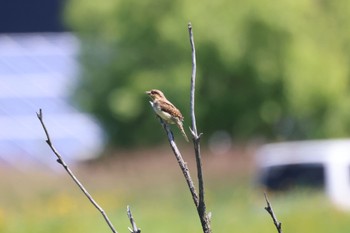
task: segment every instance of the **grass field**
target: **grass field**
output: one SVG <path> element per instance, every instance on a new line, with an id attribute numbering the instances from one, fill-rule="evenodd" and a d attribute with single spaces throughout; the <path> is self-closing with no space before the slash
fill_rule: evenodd
<path id="1" fill-rule="evenodd" d="M 137 224 L 143 232 L 161 233 L 201 232 L 200 224 L 191 198 L 181 173 L 167 147 L 158 149 L 129 152 L 118 152 L 121 156 L 116 159 L 103 159 L 97 162 L 71 167 L 93 196 L 106 211 L 119 233 L 128 232 L 129 221 L 126 215 L 126 206 L 130 205 Z M 56 172 L 45 170 L 20 171 L 9 168 L 0 168 L 0 232 L 13 233 L 24 232 L 28 233 L 85 232 L 111 232 L 105 223 L 103 218 L 64 172 Z M 204 170 L 206 185 L 207 210 L 212 212 L 212 226 L 213 232 L 257 232 L 261 233 L 276 232 L 270 217 L 264 209 L 266 205 L 262 191 L 254 186 L 252 176 L 254 172 L 249 151 L 234 150 L 225 155 L 214 155 L 208 152 L 204 152 Z M 279 219 L 282 223 L 284 232 L 348 233 L 350 229 L 350 214 L 336 209 L 321 192 L 301 191 L 285 194 L 269 194 L 269 198 Z M 185 151 L 184 156 L 189 163 L 190 169 L 194 167 L 191 151 Z M 194 179 L 195 174 L 191 172 Z"/>

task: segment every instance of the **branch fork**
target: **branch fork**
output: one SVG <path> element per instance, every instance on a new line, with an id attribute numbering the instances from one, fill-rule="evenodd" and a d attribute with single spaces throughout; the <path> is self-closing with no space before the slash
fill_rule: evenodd
<path id="1" fill-rule="evenodd" d="M 195 90 L 196 68 L 196 61 L 195 48 L 191 23 L 189 23 L 188 28 L 190 39 L 190 43 L 192 51 L 192 70 L 191 81 L 190 102 L 191 120 L 192 126 L 191 124 L 190 130 L 192 135 L 195 154 L 196 159 L 197 171 L 198 185 L 199 195 L 197 192 L 190 174 L 186 163 L 183 159 L 181 154 L 174 140 L 173 134 L 168 125 L 164 123 L 161 118 L 160 121 L 167 134 L 169 142 L 175 156 L 182 171 L 188 186 L 198 213 L 202 227 L 204 233 L 211 233 L 210 220 L 211 214 L 206 214 L 206 207 L 204 199 L 204 184 L 202 172 L 202 166 L 200 148 L 200 140 L 202 133 L 198 134 L 196 125 L 196 121 L 194 108 L 195 102 Z"/>

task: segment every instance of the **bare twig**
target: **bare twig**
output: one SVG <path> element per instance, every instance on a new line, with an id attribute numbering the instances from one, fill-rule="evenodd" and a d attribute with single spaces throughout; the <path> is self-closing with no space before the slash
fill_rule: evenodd
<path id="1" fill-rule="evenodd" d="M 192 68 L 191 83 L 190 106 L 192 126 L 191 131 L 193 139 L 193 142 L 196 159 L 197 169 L 197 174 L 199 190 L 199 202 L 197 208 L 198 213 L 201 221 L 202 227 L 204 232 L 207 233 L 211 232 L 210 223 L 210 217 L 206 213 L 206 208 L 204 196 L 204 183 L 202 171 L 202 166 L 200 148 L 200 138 L 202 134 L 198 135 L 196 123 L 195 110 L 195 92 L 196 70 L 196 57 L 194 40 L 193 35 L 192 26 L 189 22 L 188 28 L 190 39 L 190 43 L 192 51 Z"/>
<path id="2" fill-rule="evenodd" d="M 186 163 L 183 159 L 181 154 L 174 140 L 174 137 L 172 132 L 168 124 L 167 124 L 159 117 L 161 123 L 167 134 L 168 140 L 172 149 L 173 152 L 180 167 L 184 176 L 190 191 L 194 202 L 197 208 L 199 204 L 199 200 L 198 195 L 195 189 L 195 187 L 188 168 Z"/>
<path id="3" fill-rule="evenodd" d="M 89 200 L 102 215 L 108 225 L 112 231 L 113 233 L 117 233 L 117 232 L 113 226 L 106 213 L 105 212 L 97 203 L 88 192 L 81 183 L 76 177 L 65 162 L 60 154 L 53 145 L 52 140 L 51 142 L 50 136 L 44 122 L 43 117 L 42 109 L 39 109 L 39 113 L 37 113 L 37 116 L 45 132 L 47 138 L 46 142 L 49 146 L 57 158 L 57 162 L 62 165 L 69 175 Z"/>
<path id="4" fill-rule="evenodd" d="M 267 207 L 265 207 L 265 209 L 270 215 L 276 228 L 278 232 L 278 233 L 282 233 L 282 223 L 278 221 L 276 216 L 270 203 L 267 197 L 267 195 L 265 192 L 264 194 L 267 205 Z"/>
<path id="5" fill-rule="evenodd" d="M 167 124 L 159 117 L 161 124 L 165 130 L 167 134 L 168 140 L 175 156 L 182 171 L 190 191 L 200 219 L 202 227 L 204 233 L 211 233 L 210 222 L 210 214 L 206 214 L 206 206 L 204 200 L 204 185 L 202 171 L 202 167 L 200 149 L 200 138 L 202 134 L 198 135 L 196 125 L 196 120 L 194 110 L 195 83 L 196 71 L 196 63 L 195 48 L 194 43 L 191 23 L 189 23 L 188 28 L 190 36 L 190 40 L 192 52 L 192 64 L 191 87 L 191 93 L 190 106 L 192 122 L 192 128 L 190 128 L 192 135 L 193 140 L 196 159 L 197 169 L 197 173 L 199 189 L 199 197 L 196 190 L 188 168 L 186 163 L 183 159 L 181 154 L 174 140 L 173 134 L 168 124 Z"/>
<path id="6" fill-rule="evenodd" d="M 128 228 L 131 233 L 141 233 L 141 229 L 137 228 L 136 222 L 134 220 L 129 206 L 127 206 L 127 214 L 131 224 L 132 228 Z"/>
<path id="7" fill-rule="evenodd" d="M 198 138 L 197 131 L 196 122 L 194 106 L 195 106 L 195 91 L 196 71 L 196 57 L 195 46 L 194 41 L 192 27 L 192 25 L 189 21 L 188 25 L 188 29 L 190 38 L 190 42 L 192 53 L 192 68 L 191 81 L 190 100 L 190 108 L 192 125 L 191 130 L 194 137 L 195 140 L 197 136 Z"/>

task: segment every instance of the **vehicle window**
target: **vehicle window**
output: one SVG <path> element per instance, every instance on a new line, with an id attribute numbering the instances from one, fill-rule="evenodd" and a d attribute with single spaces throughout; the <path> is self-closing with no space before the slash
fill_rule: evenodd
<path id="1" fill-rule="evenodd" d="M 315 163 L 309 164 L 295 164 L 274 166 L 268 167 L 263 173 L 261 177 L 261 183 L 269 189 L 274 190 L 284 190 L 297 187 L 316 188 L 323 188 L 325 183 L 325 171 L 323 164 Z"/>

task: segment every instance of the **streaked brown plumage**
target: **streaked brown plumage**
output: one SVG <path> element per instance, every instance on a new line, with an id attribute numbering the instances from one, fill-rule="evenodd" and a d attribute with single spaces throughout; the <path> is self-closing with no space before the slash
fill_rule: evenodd
<path id="1" fill-rule="evenodd" d="M 184 118 L 181 113 L 164 95 L 160 90 L 152 89 L 154 90 L 151 90 L 146 92 L 152 100 L 150 102 L 153 109 L 159 117 L 161 117 L 166 123 L 171 124 L 176 124 L 181 131 L 187 142 L 188 138 L 183 128 L 183 123 Z"/>

